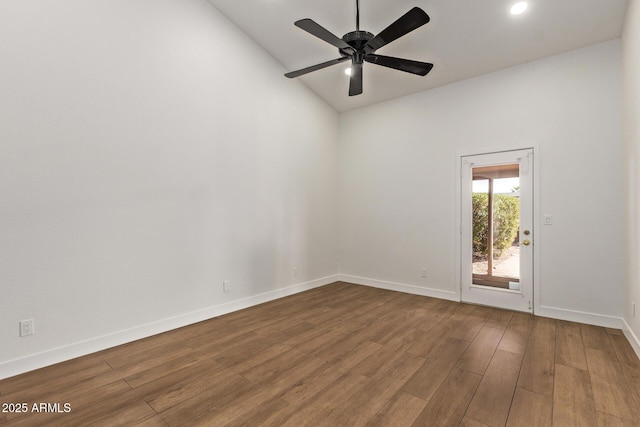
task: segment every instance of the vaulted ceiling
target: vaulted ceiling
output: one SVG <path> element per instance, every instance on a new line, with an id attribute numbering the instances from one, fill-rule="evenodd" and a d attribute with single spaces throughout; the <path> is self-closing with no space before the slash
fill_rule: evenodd
<path id="1" fill-rule="evenodd" d="M 424 9 L 431 18 L 431 22 L 382 48 L 376 53 L 434 63 L 434 68 L 428 76 L 422 77 L 366 63 L 364 67 L 364 94 L 353 97 L 348 96 L 349 77 L 344 74 L 349 62 L 343 63 L 299 77 L 301 81 L 338 111 L 345 111 L 426 90 L 508 67 L 620 37 L 628 0 L 529 0 L 527 12 L 517 16 L 510 15 L 510 8 L 517 0 L 360 0 L 360 29 L 377 34 L 414 6 Z M 355 0 L 208 0 L 220 11 L 284 66 L 283 71 L 292 71 L 339 57 L 337 49 L 294 26 L 295 21 L 304 18 L 312 19 L 339 37 L 355 29 Z"/>

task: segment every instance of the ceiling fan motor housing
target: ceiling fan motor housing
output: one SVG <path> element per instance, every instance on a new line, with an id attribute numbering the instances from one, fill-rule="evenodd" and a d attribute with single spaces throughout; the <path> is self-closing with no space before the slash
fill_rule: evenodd
<path id="1" fill-rule="evenodd" d="M 376 36 L 367 31 L 352 31 L 348 33 L 341 37 L 348 45 L 352 47 L 356 50 L 360 50 L 366 45 L 368 41 Z"/>
<path id="2" fill-rule="evenodd" d="M 344 56 L 351 56 L 354 63 L 363 63 L 365 53 L 364 48 L 368 41 L 374 38 L 374 34 L 366 31 L 361 31 L 357 30 L 357 31 L 350 32 L 344 35 L 341 39 L 353 48 L 356 52 L 346 52 L 342 49 L 339 49 L 340 54 Z"/>
<path id="3" fill-rule="evenodd" d="M 353 31 L 344 35 L 342 38 L 345 42 L 351 46 L 357 51 L 362 50 L 368 41 L 374 38 L 374 34 L 366 31 Z"/>

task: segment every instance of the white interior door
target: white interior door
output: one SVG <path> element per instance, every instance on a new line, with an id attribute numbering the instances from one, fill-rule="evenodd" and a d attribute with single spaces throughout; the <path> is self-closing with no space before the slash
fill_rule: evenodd
<path id="1" fill-rule="evenodd" d="M 533 150 L 519 150 L 461 157 L 461 297 L 462 301 L 526 312 L 533 312 L 533 249 L 534 241 L 533 218 Z"/>

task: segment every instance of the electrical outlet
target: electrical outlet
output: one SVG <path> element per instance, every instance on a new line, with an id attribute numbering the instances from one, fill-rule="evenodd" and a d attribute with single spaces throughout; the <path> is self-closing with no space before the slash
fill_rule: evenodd
<path id="1" fill-rule="evenodd" d="M 422 278 L 426 278 L 427 276 L 427 270 L 426 268 L 422 268 L 421 271 L 421 276 Z"/>
<path id="2" fill-rule="evenodd" d="M 294 277 L 297 277 L 298 276 L 299 268 L 296 266 L 295 265 L 292 269 L 292 273 Z"/>
<path id="3" fill-rule="evenodd" d="M 230 282 L 229 280 L 225 280 L 224 282 L 223 280 L 223 292 L 229 292 L 230 290 Z"/>
<path id="4" fill-rule="evenodd" d="M 34 328 L 34 320 L 32 319 L 27 319 L 29 320 L 24 320 L 19 322 L 20 328 L 20 336 L 23 337 L 32 335 L 35 333 Z"/>

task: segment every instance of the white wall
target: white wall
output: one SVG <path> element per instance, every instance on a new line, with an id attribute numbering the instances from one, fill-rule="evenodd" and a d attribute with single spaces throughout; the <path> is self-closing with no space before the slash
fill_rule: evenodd
<path id="1" fill-rule="evenodd" d="M 337 273 L 337 114 L 302 85 L 283 78 L 285 70 L 204 0 L 100 0 L 0 1 L 0 377 L 155 332 L 328 281 Z M 35 336 L 18 338 L 18 321 L 35 318 Z M 222 280 L 231 280 L 231 292 L 222 293 Z M 300 268 L 297 278 L 292 275 L 293 266 Z"/>
<path id="2" fill-rule="evenodd" d="M 626 217 L 625 244 L 626 260 L 625 264 L 626 280 L 623 299 L 624 317 L 628 328 L 627 332 L 631 342 L 635 344 L 636 351 L 640 356 L 640 269 L 639 265 L 640 255 L 640 188 L 640 174 L 638 169 L 640 165 L 640 84 L 640 21 L 640 2 L 635 0 L 629 2 L 622 41 L 623 73 L 623 120 L 625 189 L 626 201 Z M 635 318 L 632 311 L 632 303 L 636 303 L 636 313 Z"/>
<path id="3" fill-rule="evenodd" d="M 346 279 L 453 299 L 458 286 L 456 282 L 456 152 L 477 152 L 498 147 L 525 147 L 538 143 L 540 212 L 553 214 L 554 225 L 539 228 L 536 238 L 539 260 L 538 313 L 599 323 L 616 324 L 621 316 L 622 268 L 622 175 L 620 170 L 621 148 L 620 41 L 610 42 L 552 57 L 400 99 L 342 114 L 340 120 L 340 270 Z M 426 280 L 420 277 L 423 266 L 428 272 Z"/>

